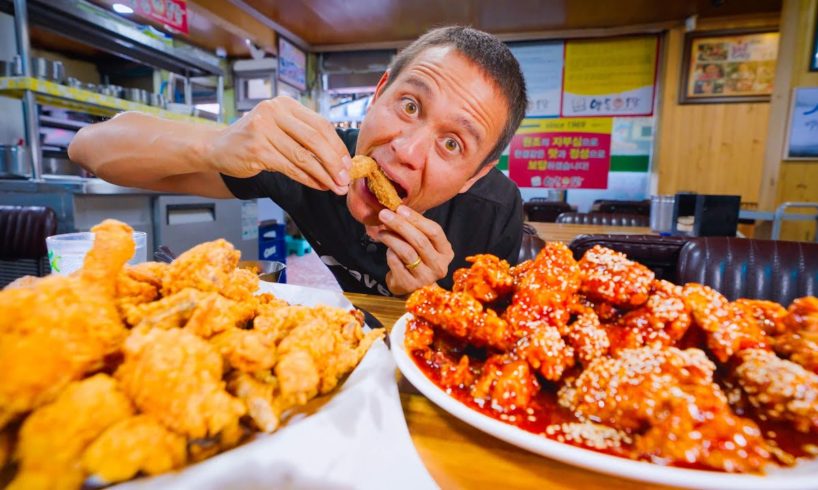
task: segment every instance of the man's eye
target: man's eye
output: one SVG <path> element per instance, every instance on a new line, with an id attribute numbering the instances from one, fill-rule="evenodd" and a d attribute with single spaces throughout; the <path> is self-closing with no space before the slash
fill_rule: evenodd
<path id="1" fill-rule="evenodd" d="M 446 140 L 444 144 L 447 151 L 449 151 L 453 152 L 459 150 L 459 143 L 455 140 L 451 138 L 446 139 Z"/>
<path id="2" fill-rule="evenodd" d="M 408 99 L 404 99 L 402 103 L 403 109 L 406 114 L 411 115 L 415 115 L 418 111 L 418 105 L 413 101 Z"/>

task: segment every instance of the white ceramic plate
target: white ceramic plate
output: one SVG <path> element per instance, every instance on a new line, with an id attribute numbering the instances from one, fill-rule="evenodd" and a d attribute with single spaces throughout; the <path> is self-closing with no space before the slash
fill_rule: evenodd
<path id="1" fill-rule="evenodd" d="M 424 395 L 440 407 L 461 420 L 495 437 L 527 450 L 565 463 L 608 474 L 647 482 L 691 488 L 705 488 L 747 490 L 756 489 L 779 490 L 818 488 L 818 460 L 807 461 L 790 468 L 770 470 L 766 476 L 740 475 L 662 466 L 646 462 L 635 461 L 596 452 L 565 444 L 528 432 L 485 415 L 471 408 L 448 395 L 431 381 L 417 366 L 404 348 L 404 335 L 407 323 L 412 317 L 408 312 L 395 323 L 390 335 L 392 353 L 398 367 L 404 376 Z"/>

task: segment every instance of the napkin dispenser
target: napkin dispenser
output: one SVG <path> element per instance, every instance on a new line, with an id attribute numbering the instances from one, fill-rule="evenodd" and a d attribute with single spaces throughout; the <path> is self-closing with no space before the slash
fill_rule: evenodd
<path id="1" fill-rule="evenodd" d="M 676 235 L 701 236 L 736 236 L 741 197 L 736 195 L 712 195 L 689 193 L 677 193 L 675 200 L 671 234 Z"/>

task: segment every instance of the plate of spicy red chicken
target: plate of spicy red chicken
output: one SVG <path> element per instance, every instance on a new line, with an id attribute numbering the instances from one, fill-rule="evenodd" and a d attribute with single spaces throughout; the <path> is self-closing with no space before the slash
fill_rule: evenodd
<path id="1" fill-rule="evenodd" d="M 818 488 L 818 298 L 801 297 L 786 307 L 769 301 L 742 299 L 730 301 L 709 287 L 698 284 L 677 285 L 656 278 L 651 270 L 612 250 L 597 246 L 576 261 L 567 246 L 549 241 L 537 257 L 513 267 L 491 254 L 469 257 L 470 267 L 456 271 L 452 291 L 433 285 L 415 291 L 407 300 L 407 313 L 397 321 L 391 333 L 392 352 L 403 375 L 429 399 L 459 419 L 502 440 L 547 457 L 600 472 L 648 482 L 696 488 L 779 489 Z"/>

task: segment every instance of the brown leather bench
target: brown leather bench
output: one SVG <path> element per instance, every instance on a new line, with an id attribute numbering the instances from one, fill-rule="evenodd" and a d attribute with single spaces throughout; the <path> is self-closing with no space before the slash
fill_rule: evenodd
<path id="1" fill-rule="evenodd" d="M 56 233 L 57 229 L 57 215 L 51 208 L 39 206 L 14 206 L 2 205 L 0 209 L 0 261 L 4 261 L 0 265 L 0 288 L 20 276 L 31 273 L 41 276 L 47 274 L 49 270 L 43 259 L 47 254 L 45 238 Z"/>
<path id="2" fill-rule="evenodd" d="M 678 283 L 697 282 L 709 285 L 731 300 L 742 297 L 765 299 L 788 305 L 794 298 L 818 295 L 818 243 L 747 239 L 727 237 L 701 237 L 689 241 L 681 250 L 677 270 Z"/>
<path id="3" fill-rule="evenodd" d="M 613 213 L 636 214 L 648 216 L 650 215 L 650 200 L 632 201 L 634 200 L 596 200 L 592 205 L 591 212 L 608 213 Z"/>
<path id="4" fill-rule="evenodd" d="M 551 201 L 540 198 L 534 198 L 524 203 L 524 212 L 528 221 L 543 222 L 555 222 L 557 218 L 561 213 L 575 210 L 568 203 L 561 201 Z"/>
<path id="5" fill-rule="evenodd" d="M 650 224 L 649 216 L 636 214 L 616 213 L 587 213 L 567 212 L 558 215 L 556 222 L 559 223 L 593 225 L 616 226 L 646 227 Z"/>
<path id="6" fill-rule="evenodd" d="M 727 237 L 667 237 L 644 235 L 582 235 L 573 241 L 569 246 L 578 260 L 586 250 L 597 244 L 625 253 L 628 257 L 641 263 L 654 270 L 658 277 L 679 284 L 698 282 L 713 287 L 731 300 L 741 297 L 772 300 L 787 306 L 794 298 L 811 295 L 818 295 L 818 243 L 746 239 Z"/>

